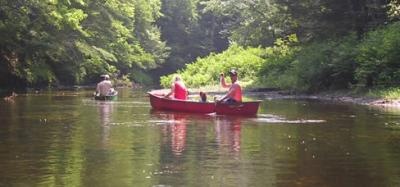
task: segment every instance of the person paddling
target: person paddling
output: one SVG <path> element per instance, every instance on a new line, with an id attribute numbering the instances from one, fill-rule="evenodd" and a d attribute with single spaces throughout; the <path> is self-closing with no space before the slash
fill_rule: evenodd
<path id="1" fill-rule="evenodd" d="M 96 91 L 95 95 L 98 96 L 105 96 L 114 95 L 116 91 L 114 89 L 110 80 L 108 79 L 110 79 L 109 75 L 103 75 L 101 76 L 103 80 L 99 83 L 97 84 Z"/>
<path id="2" fill-rule="evenodd" d="M 238 81 L 238 77 L 237 72 L 235 69 L 231 69 L 233 70 L 229 71 L 229 74 L 232 84 L 226 84 L 224 75 L 222 72 L 220 75 L 220 83 L 223 88 L 229 88 L 228 92 L 223 96 L 220 98 L 216 100 L 216 102 L 233 103 L 243 102 L 242 101 L 242 92 L 241 87 Z"/>
<path id="3" fill-rule="evenodd" d="M 169 96 L 173 95 L 173 98 L 182 100 L 186 100 L 188 96 L 188 92 L 186 87 L 182 79 L 179 75 L 176 75 L 174 78 L 174 82 L 172 83 L 170 92 L 166 95 L 164 96 L 167 97 L 171 97 Z"/>

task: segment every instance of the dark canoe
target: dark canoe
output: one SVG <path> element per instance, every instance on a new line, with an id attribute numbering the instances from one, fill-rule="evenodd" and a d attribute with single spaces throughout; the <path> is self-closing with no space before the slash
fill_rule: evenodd
<path id="1" fill-rule="evenodd" d="M 117 91 L 114 95 L 102 96 L 94 96 L 94 98 L 95 100 L 108 101 L 116 100 L 118 96 L 118 92 Z"/>
<path id="2" fill-rule="evenodd" d="M 251 101 L 232 104 L 219 103 L 209 102 L 199 102 L 195 101 L 181 100 L 165 98 L 161 93 L 153 92 L 148 92 L 150 99 L 150 103 L 153 109 L 160 110 L 165 110 L 181 112 L 202 113 L 215 113 L 219 115 L 232 115 L 247 116 L 251 116 L 256 115 L 258 111 L 259 105 L 261 101 Z"/>
<path id="3" fill-rule="evenodd" d="M 258 111 L 259 105 L 261 101 L 248 101 L 244 102 L 231 104 L 221 103 L 217 103 L 215 109 L 216 114 L 223 115 L 233 115 L 248 116 L 252 116 L 256 115 Z"/>
<path id="4" fill-rule="evenodd" d="M 174 99 L 166 98 L 160 94 L 156 92 L 148 92 L 150 99 L 150 103 L 152 107 L 153 108 L 157 110 L 162 110 L 177 111 L 181 112 L 200 113 L 213 113 L 215 109 L 215 105 L 214 103 L 206 102 L 199 102 L 195 101 L 183 100 Z"/>

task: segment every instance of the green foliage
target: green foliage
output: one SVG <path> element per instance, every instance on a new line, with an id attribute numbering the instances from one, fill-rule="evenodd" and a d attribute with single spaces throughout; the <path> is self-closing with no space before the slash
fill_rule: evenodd
<path id="1" fill-rule="evenodd" d="M 262 86 L 273 87 L 289 88 L 293 81 L 292 75 L 285 74 L 288 69 L 291 65 L 294 60 L 294 53 L 300 50 L 295 45 L 297 41 L 295 34 L 285 40 L 283 39 L 278 39 L 273 47 L 269 47 L 265 49 L 267 53 L 264 57 L 264 61 L 257 75 L 258 79 L 258 85 Z"/>
<path id="2" fill-rule="evenodd" d="M 271 46 L 277 38 L 285 37 L 289 33 L 294 33 L 299 37 L 301 41 L 309 41 L 313 39 L 323 40 L 328 37 L 336 37 L 345 36 L 350 33 L 355 32 L 361 35 L 369 29 L 378 25 L 383 25 L 387 19 L 386 8 L 389 1 L 377 1 L 373 0 L 357 1 L 350 1 L 324 0 L 318 1 L 308 0 L 304 1 L 262 0 L 253 0 L 249 1 L 237 0 L 229 0 L 225 1 L 217 0 L 204 1 L 207 10 L 221 16 L 225 16 L 230 17 L 223 22 L 228 27 L 224 31 L 228 33 L 231 40 L 245 46 L 256 46 L 260 45 L 266 47 Z M 398 0 L 393 0 L 394 4 L 398 5 Z"/>
<path id="3" fill-rule="evenodd" d="M 300 46 L 297 39 L 296 35 L 290 35 L 284 38 L 276 40 L 274 46 L 265 48 L 244 48 L 237 45 L 233 45 L 227 50 L 219 54 L 212 54 L 207 57 L 198 59 L 195 63 L 187 65 L 186 68 L 177 72 L 182 76 L 188 86 L 193 87 L 198 87 L 208 85 L 218 84 L 218 76 L 220 72 L 226 72 L 232 67 L 237 68 L 240 73 L 241 81 L 251 83 L 256 86 L 281 88 L 299 91 L 317 91 L 329 89 L 339 89 L 346 88 L 355 83 L 354 74 L 356 67 L 355 59 L 357 40 L 354 34 L 340 40 L 328 40 L 323 43 L 317 42 L 306 45 Z M 165 87 L 169 87 L 173 75 L 161 77 L 161 84 Z"/>
<path id="4" fill-rule="evenodd" d="M 382 86 L 386 87 L 400 83 L 400 23 L 398 22 L 387 27 L 381 28 L 371 32 L 367 34 L 363 41 L 359 45 L 359 50 L 356 59 L 359 65 L 356 71 L 356 77 L 360 84 L 368 87 L 377 86 Z"/>
<path id="5" fill-rule="evenodd" d="M 198 58 L 195 63 L 190 64 L 186 65 L 185 69 L 178 71 L 178 74 L 180 74 L 188 87 L 196 87 L 208 85 L 219 84 L 219 74 L 222 72 L 226 73 L 234 67 L 239 73 L 239 77 L 240 81 L 247 82 L 253 80 L 260 67 L 263 60 L 261 56 L 265 55 L 265 51 L 261 48 L 254 48 L 252 47 L 244 48 L 237 45 L 232 45 L 231 47 L 222 53 L 218 54 L 212 54 L 207 57 L 203 58 Z M 173 74 L 171 75 L 161 77 L 161 85 L 164 87 L 169 87 L 173 76 Z"/>
<path id="6" fill-rule="evenodd" d="M 287 29 L 294 24 L 293 20 L 285 11 L 286 6 L 282 6 L 274 1 L 256 0 L 251 1 L 235 0 L 224 1 L 216 0 L 203 1 L 205 7 L 205 11 L 213 12 L 213 13 L 222 17 L 228 17 L 222 22 L 228 27 L 223 31 L 229 33 L 229 38 L 240 45 L 249 46 L 270 46 L 275 40 L 277 38 L 285 36 Z"/>
<path id="7" fill-rule="evenodd" d="M 49 66 L 45 63 L 36 62 L 36 63 L 29 62 L 30 66 L 25 69 L 24 70 L 24 74 L 28 82 L 35 82 L 39 84 L 50 85 L 54 84 L 57 80 L 53 72 Z"/>
<path id="8" fill-rule="evenodd" d="M 130 80 L 131 80 L 136 84 L 146 85 L 150 85 L 154 83 L 154 81 L 153 79 L 148 72 L 138 71 L 133 71 L 128 75 Z"/>
<path id="9" fill-rule="evenodd" d="M 162 38 L 166 39 L 168 47 L 170 47 L 170 54 L 165 63 L 156 74 L 165 75 L 163 74 L 174 72 L 178 69 L 184 68 L 186 64 L 190 63 L 196 60 L 197 57 L 203 57 L 208 55 L 212 52 L 225 50 L 228 46 L 228 42 L 225 36 L 220 31 L 224 28 L 221 23 L 224 18 L 211 13 L 204 10 L 204 3 L 209 0 L 162 0 L 162 7 L 161 11 L 163 15 L 159 19 L 158 24 L 162 33 Z"/>
<path id="10" fill-rule="evenodd" d="M 331 89 L 347 88 L 354 82 L 355 60 L 354 62 L 355 52 L 354 46 L 358 43 L 354 34 L 340 40 L 328 40 L 324 42 L 316 42 L 301 46 L 301 47 L 285 45 L 278 45 L 268 50 L 273 51 L 265 58 L 265 62 L 262 67 L 259 76 L 264 87 L 274 87 L 300 91 L 317 91 Z"/>
<path id="11" fill-rule="evenodd" d="M 154 23 L 160 15 L 161 4 L 159 0 L 153 0 L 146 3 L 142 0 L 108 0 L 103 2 L 88 0 L 50 0 L 48 1 L 26 1 L 22 3 L 18 1 L 0 1 L 0 10 L 1 14 L 0 29 L 1 33 L 0 40 L 0 60 L 10 68 L 6 79 L 22 79 L 31 85 L 54 84 L 75 84 L 91 82 L 97 79 L 98 75 L 104 73 L 113 73 L 118 71 L 122 74 L 128 74 L 132 71 L 146 71 L 150 68 L 154 68 L 157 64 L 162 63 L 168 54 L 166 45 L 161 40 L 160 32 Z"/>
<path id="12" fill-rule="evenodd" d="M 190 86 L 202 86 L 216 83 L 220 72 L 225 72 L 231 68 L 237 68 L 241 76 L 241 81 L 258 85 L 305 91 L 314 91 L 327 89 L 346 88 L 356 85 L 371 87 L 380 86 L 391 86 L 398 83 L 400 78 L 399 62 L 399 28 L 398 23 L 364 34 L 380 25 L 398 20 L 399 0 L 381 1 L 368 0 L 362 1 L 346 1 L 340 2 L 333 0 L 310 1 L 254 0 L 249 1 L 237 0 L 114 0 L 99 1 L 89 0 L 52 0 L 36 1 L 0 1 L 0 65 L 2 74 L 0 83 L 7 83 L 9 79 L 20 80 L 31 85 L 76 84 L 93 82 L 102 73 L 114 73 L 120 76 L 128 75 L 137 82 L 148 84 L 161 74 L 178 71 Z M 170 76 L 161 77 L 162 86 L 170 86 Z M 219 53 L 227 48 L 230 42 L 230 48 L 223 53 Z"/>
<path id="13" fill-rule="evenodd" d="M 378 98 L 393 99 L 399 99 L 400 97 L 400 88 L 396 87 L 392 87 L 394 88 L 379 89 L 375 89 L 369 90 L 369 91 L 366 95 L 370 97 Z"/>

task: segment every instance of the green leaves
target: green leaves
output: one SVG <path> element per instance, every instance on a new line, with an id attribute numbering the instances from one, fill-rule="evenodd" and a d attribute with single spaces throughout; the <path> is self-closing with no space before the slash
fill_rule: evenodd
<path id="1" fill-rule="evenodd" d="M 156 67 L 156 63 L 162 63 L 168 54 L 166 44 L 161 41 L 161 35 L 155 24 L 156 19 L 160 16 L 160 0 L 147 1 L 139 0 L 107 0 L 103 1 L 83 0 L 46 0 L 44 1 L 27 1 L 23 4 L 19 4 L 19 1 L 0 1 L 0 10 L 2 17 L 0 24 L 0 30 L 2 34 L 0 38 L 0 54 L 15 54 L 17 60 L 12 75 L 23 79 L 32 85 L 39 84 L 76 84 L 90 82 L 97 79 L 98 75 L 104 73 L 113 73 L 118 71 L 122 74 L 129 74 L 134 71 L 147 71 L 147 69 Z"/>
<path id="2" fill-rule="evenodd" d="M 368 87 L 375 86 L 383 86 L 385 87 L 396 84 L 400 82 L 400 70 L 399 72 L 400 64 L 400 53 L 398 49 L 400 48 L 400 23 L 397 22 L 387 27 L 378 29 L 367 34 L 363 41 L 359 44 L 358 53 L 356 59 L 359 65 L 356 71 L 356 77 L 359 82 L 364 85 Z"/>
<path id="3" fill-rule="evenodd" d="M 228 49 L 220 54 L 212 54 L 207 57 L 203 58 L 198 58 L 196 62 L 191 64 L 186 65 L 186 68 L 178 72 L 182 77 L 185 81 L 186 84 L 190 87 L 196 87 L 210 85 L 214 85 L 219 84 L 219 75 L 222 71 L 226 73 L 233 68 L 234 68 L 238 71 L 241 82 L 248 82 L 253 80 L 260 67 L 263 60 L 261 57 L 264 55 L 265 51 L 261 48 L 244 48 L 237 45 L 233 45 Z M 161 82 L 162 86 L 167 87 L 171 85 L 172 75 L 161 77 Z"/>

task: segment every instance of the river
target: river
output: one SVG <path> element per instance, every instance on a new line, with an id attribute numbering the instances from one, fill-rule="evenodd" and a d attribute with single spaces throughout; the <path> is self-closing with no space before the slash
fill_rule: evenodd
<path id="1" fill-rule="evenodd" d="M 246 99 L 263 99 L 257 117 L 246 118 L 235 116 L 223 116 L 177 113 L 152 110 L 145 90 L 119 89 L 120 94 L 117 101 L 95 101 L 90 96 L 93 91 L 51 91 L 36 93 L 19 94 L 13 101 L 0 100 L 0 186 L 200 186 L 400 186 L 400 131 L 396 128 L 400 123 L 400 110 L 395 108 L 378 108 L 349 104 L 315 100 L 277 99 L 268 99 L 262 95 L 252 96 Z"/>

